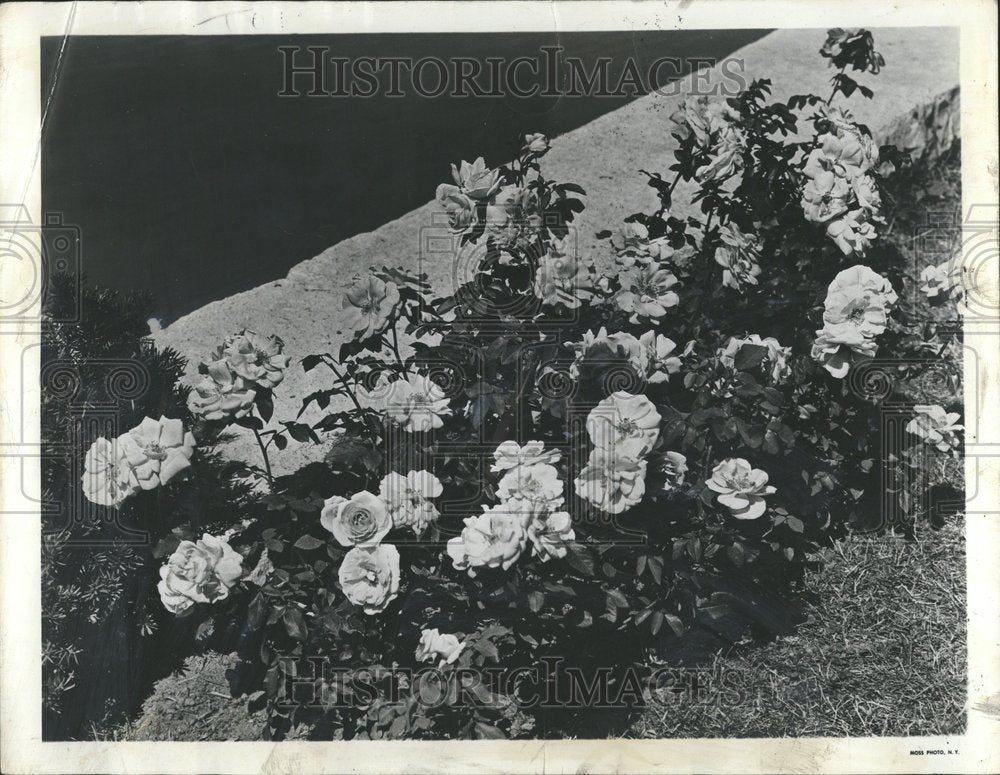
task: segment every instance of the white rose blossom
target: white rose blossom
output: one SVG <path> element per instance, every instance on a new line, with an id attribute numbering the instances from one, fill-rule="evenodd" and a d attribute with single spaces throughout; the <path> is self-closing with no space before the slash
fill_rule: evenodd
<path id="1" fill-rule="evenodd" d="M 466 644 L 453 634 L 442 634 L 436 629 L 422 629 L 421 637 L 415 653 L 415 658 L 421 662 L 433 662 L 437 659 L 439 668 L 452 664 L 458 659 Z"/>
<path id="2" fill-rule="evenodd" d="M 400 299 L 398 287 L 394 282 L 386 282 L 373 274 L 369 274 L 366 278 L 359 280 L 345 292 L 342 302 L 346 317 L 345 324 L 348 329 L 354 332 L 354 336 L 359 339 L 366 339 L 386 329 L 390 318 Z"/>
<path id="3" fill-rule="evenodd" d="M 679 304 L 679 296 L 673 289 L 678 283 L 676 276 L 670 271 L 655 264 L 650 265 L 630 271 L 621 277 L 623 288 L 615 295 L 614 300 L 619 309 L 630 314 L 630 322 L 637 323 L 643 318 L 658 320 L 663 317 L 668 309 Z"/>
<path id="4" fill-rule="evenodd" d="M 84 495 L 90 501 L 100 505 L 117 507 L 129 497 L 138 491 L 140 487 L 136 474 L 126 459 L 123 445 L 117 440 L 111 440 L 101 437 L 94 441 L 86 454 L 84 463 L 85 469 L 81 478 Z"/>
<path id="5" fill-rule="evenodd" d="M 199 416 L 206 420 L 213 421 L 240 419 L 251 412 L 256 396 L 255 383 L 249 382 L 235 373 L 225 358 L 209 363 L 203 364 L 204 375 L 193 387 L 188 397 L 187 405 L 192 414 Z"/>
<path id="6" fill-rule="evenodd" d="M 185 431 L 182 420 L 162 417 L 157 421 L 146 416 L 139 425 L 120 437 L 118 443 L 141 488 L 147 491 L 167 483 L 175 476 L 190 467 L 190 461 L 196 445 L 194 437 L 190 431 Z"/>
<path id="7" fill-rule="evenodd" d="M 600 510 L 610 514 L 620 514 L 638 504 L 645 494 L 646 461 L 637 457 L 636 453 L 642 451 L 633 445 L 624 445 L 621 450 L 596 448 L 591 451 L 587 464 L 574 481 L 576 493 L 579 497 L 592 503 Z"/>
<path id="8" fill-rule="evenodd" d="M 423 470 L 409 472 L 405 477 L 393 471 L 381 480 L 379 496 L 386 504 L 394 527 L 409 526 L 417 536 L 429 525 L 438 519 L 439 513 L 433 502 L 442 492 L 442 486 L 438 478 L 429 472 Z"/>
<path id="9" fill-rule="evenodd" d="M 383 378 L 374 389 L 363 394 L 362 398 L 405 431 L 414 432 L 424 432 L 443 427 L 443 417 L 451 415 L 452 411 L 448 405 L 449 399 L 441 388 L 427 376 L 412 372 L 407 378 L 399 378 L 390 382 Z"/>
<path id="10" fill-rule="evenodd" d="M 398 595 L 400 575 L 398 550 L 390 544 L 379 544 L 371 546 L 355 546 L 344 557 L 338 572 L 338 579 L 347 598 L 352 604 L 362 606 L 365 613 L 370 615 L 381 614 Z"/>
<path id="11" fill-rule="evenodd" d="M 667 337 L 650 330 L 640 336 L 638 341 L 641 345 L 644 363 L 641 371 L 649 382 L 655 384 L 667 381 L 671 375 L 678 372 L 681 367 L 680 358 L 673 354 L 676 349 L 676 343 Z"/>
<path id="12" fill-rule="evenodd" d="M 635 442 L 636 457 L 646 454 L 654 445 L 659 435 L 659 425 L 661 417 L 650 400 L 643 395 L 633 395 L 622 390 L 611 395 L 596 405 L 588 415 L 586 426 L 590 439 L 594 446 L 606 450 L 613 450 Z"/>
<path id="13" fill-rule="evenodd" d="M 239 580 L 243 573 L 242 556 L 233 550 L 224 538 L 212 536 L 206 533 L 196 542 L 183 540 L 161 568 L 158 589 L 163 604 L 171 613 L 181 614 L 196 603 L 213 603 L 228 597 L 229 591 Z"/>
<path id="14" fill-rule="evenodd" d="M 960 418 L 960 413 L 948 412 L 939 405 L 915 405 L 914 410 L 914 416 L 906 427 L 906 431 L 919 437 L 939 451 L 958 457 L 961 445 L 958 432 L 963 430 L 964 426 L 956 423 Z"/>
<path id="15" fill-rule="evenodd" d="M 518 466 L 506 472 L 498 483 L 497 495 L 501 502 L 518 510 L 527 511 L 554 510 L 563 504 L 563 483 L 558 477 L 558 470 L 551 465 L 539 463 L 526 466 Z M 523 502 L 524 506 L 518 506 Z"/>
<path id="16" fill-rule="evenodd" d="M 506 571 L 517 561 L 525 547 L 527 538 L 523 518 L 520 514 L 512 513 L 505 504 L 483 508 L 485 513 L 464 519 L 465 527 L 460 536 L 450 539 L 447 544 L 446 550 L 456 569 L 467 571 L 473 578 L 481 568 L 501 568 Z"/>
<path id="17" fill-rule="evenodd" d="M 958 297 L 962 296 L 961 274 L 960 269 L 956 262 L 949 260 L 937 265 L 931 265 L 924 268 L 921 273 L 920 278 L 921 285 L 919 290 L 933 303 L 939 302 L 952 297 Z"/>
<path id="18" fill-rule="evenodd" d="M 393 521 L 383 500 L 366 490 L 353 494 L 350 499 L 334 496 L 326 500 L 321 515 L 321 523 L 342 546 L 369 545 L 377 545 L 393 526 Z"/>
<path id="19" fill-rule="evenodd" d="M 776 492 L 775 488 L 767 484 L 768 476 L 766 472 L 760 469 L 753 468 L 749 462 L 741 458 L 729 458 L 716 465 L 706 485 L 717 494 L 718 501 L 729 510 L 736 519 L 750 520 L 759 518 L 766 510 L 765 496 Z"/>
<path id="20" fill-rule="evenodd" d="M 582 300 L 591 298 L 594 288 L 593 277 L 594 269 L 576 257 L 565 252 L 563 243 L 553 242 L 547 254 L 540 259 L 535 278 L 534 289 L 535 296 L 546 304 L 574 309 L 580 306 Z"/>
<path id="21" fill-rule="evenodd" d="M 248 329 L 243 330 L 228 337 L 215 354 L 215 360 L 225 360 L 234 373 L 250 384 L 254 384 L 261 388 L 272 389 L 282 382 L 286 370 L 290 362 L 290 356 L 283 354 L 284 343 L 279 337 L 262 335 Z"/>

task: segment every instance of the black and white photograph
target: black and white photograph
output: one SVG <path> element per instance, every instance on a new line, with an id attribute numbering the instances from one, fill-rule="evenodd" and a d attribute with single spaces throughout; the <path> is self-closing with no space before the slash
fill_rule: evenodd
<path id="1" fill-rule="evenodd" d="M 5 403 L 0 418 L 0 635 L 4 772 L 993 772 L 1000 766 L 1000 628 L 997 556 L 1000 322 L 997 169 L 996 4 L 974 1 L 879 11 L 863 3 L 712 2 L 698 3 L 24 3 L 0 7 L 0 335 Z"/>

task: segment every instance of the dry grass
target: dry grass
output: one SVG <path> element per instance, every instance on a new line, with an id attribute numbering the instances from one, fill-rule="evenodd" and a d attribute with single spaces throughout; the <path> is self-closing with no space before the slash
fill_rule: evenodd
<path id="1" fill-rule="evenodd" d="M 891 736 L 960 734 L 965 727 L 966 659 L 965 545 L 963 525 L 953 524 L 909 542 L 896 537 L 854 537 L 830 551 L 825 569 L 811 575 L 809 586 L 820 600 L 796 635 L 779 639 L 762 647 L 751 645 L 717 656 L 707 669 L 673 680 L 683 691 L 663 691 L 632 728 L 636 737 L 674 737 Z"/>

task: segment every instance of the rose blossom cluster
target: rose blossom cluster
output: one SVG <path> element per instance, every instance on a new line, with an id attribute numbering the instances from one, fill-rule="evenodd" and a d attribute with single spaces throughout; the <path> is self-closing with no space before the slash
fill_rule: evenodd
<path id="1" fill-rule="evenodd" d="M 644 396 L 620 391 L 610 395 L 595 406 L 588 415 L 586 428 L 593 447 L 587 464 L 574 481 L 578 495 L 606 513 L 619 514 L 638 504 L 644 496 L 647 465 L 645 458 L 652 449 L 658 438 L 661 417 L 650 400 Z"/>
<path id="2" fill-rule="evenodd" d="M 803 170 L 807 180 L 803 189 L 801 203 L 806 220 L 825 225 L 828 235 L 845 255 L 863 253 L 876 236 L 875 223 L 882 223 L 880 194 L 875 179 L 870 173 L 879 162 L 878 148 L 873 139 L 852 122 L 848 114 L 833 108 L 828 108 L 823 123 L 829 130 L 816 137 L 816 146 L 807 156 Z"/>
<path id="3" fill-rule="evenodd" d="M 821 363 L 828 372 L 838 379 L 844 378 L 854 363 L 875 357 L 877 349 L 876 337 L 886 330 L 889 316 L 897 300 L 897 296 L 888 280 L 865 265 L 856 265 L 840 272 L 831 283 L 828 289 L 823 317 L 824 327 L 818 331 L 812 349 L 812 358 Z"/>
<path id="4" fill-rule="evenodd" d="M 381 544 L 382 539 L 394 525 L 386 504 L 381 498 L 367 491 L 361 491 L 348 498 L 333 496 L 325 501 L 320 520 L 323 527 L 329 531 L 338 543 L 350 549 L 342 560 L 338 573 L 338 578 L 345 596 L 351 603 L 361 606 L 366 614 L 373 615 L 384 611 L 391 601 L 398 596 L 400 575 L 398 550 L 392 544 Z"/>
<path id="5" fill-rule="evenodd" d="M 250 413 L 259 390 L 270 390 L 280 384 L 291 359 L 283 353 L 284 342 L 276 336 L 265 336 L 244 328 L 239 332 L 227 337 L 207 361 L 200 363 L 201 380 L 195 384 L 188 398 L 188 406 L 192 413 L 206 420 L 231 422 Z"/>
<path id="6" fill-rule="evenodd" d="M 139 425 L 113 440 L 101 437 L 94 441 L 85 456 L 85 470 L 81 479 L 84 494 L 87 499 L 100 505 L 117 507 L 126 499 L 140 490 L 151 490 L 168 482 L 189 467 L 196 443 L 191 431 L 185 431 L 182 420 L 162 417 L 157 421 L 146 416 Z"/>
<path id="7" fill-rule="evenodd" d="M 479 157 L 472 163 L 463 160 L 459 166 L 451 165 L 453 184 L 439 184 L 434 198 L 447 214 L 449 226 L 454 233 L 463 234 L 479 226 L 502 248 L 509 250 L 522 249 L 534 243 L 542 223 L 540 204 L 535 192 L 524 186 L 504 183 L 500 171 L 487 166 L 483 157 Z M 549 150 L 549 140 L 543 135 L 536 133 L 525 136 L 522 152 L 528 159 L 537 159 Z"/>
<path id="8" fill-rule="evenodd" d="M 746 142 L 744 133 L 737 123 L 741 118 L 740 113 L 725 101 L 712 101 L 705 95 L 696 96 L 688 95 L 671 119 L 691 133 L 697 145 L 708 157 L 708 162 L 696 170 L 695 177 L 701 183 L 726 180 L 742 168 Z"/>
<path id="9" fill-rule="evenodd" d="M 497 487 L 498 504 L 484 507 L 484 513 L 466 518 L 462 534 L 448 541 L 446 550 L 456 569 L 466 571 L 473 577 L 483 568 L 509 569 L 530 545 L 535 555 L 543 562 L 566 555 L 569 543 L 576 539 L 570 516 L 563 508 L 563 484 L 555 467 L 561 456 L 557 450 L 545 450 L 542 441 L 530 441 L 522 446 L 513 441 L 504 441 L 495 451 L 492 472 L 501 475 Z"/>
<path id="10" fill-rule="evenodd" d="M 958 458 L 962 446 L 958 434 L 965 426 L 956 423 L 960 418 L 959 413 L 949 412 L 939 405 L 915 405 L 914 410 L 914 416 L 906 427 L 906 431 L 919 437 L 939 451 Z"/>
<path id="11" fill-rule="evenodd" d="M 228 597 L 229 591 L 243 575 L 242 556 L 232 549 L 225 538 L 212 536 L 206 533 L 196 542 L 183 540 L 160 570 L 160 580 L 158 588 L 162 603 L 171 613 L 182 614 L 196 603 L 214 603 Z"/>

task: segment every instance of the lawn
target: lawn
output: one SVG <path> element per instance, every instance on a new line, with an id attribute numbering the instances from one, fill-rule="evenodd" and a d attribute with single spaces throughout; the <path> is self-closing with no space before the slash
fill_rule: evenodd
<path id="1" fill-rule="evenodd" d="M 960 734 L 965 728 L 966 674 L 965 529 L 959 520 L 938 531 L 923 530 L 913 542 L 894 536 L 855 536 L 829 551 L 825 567 L 811 573 L 807 585 L 820 603 L 810 607 L 809 618 L 794 635 L 764 645 L 748 644 L 720 654 L 702 669 L 669 671 L 670 683 L 643 712 L 631 733 L 639 737 L 908 736 Z"/>

